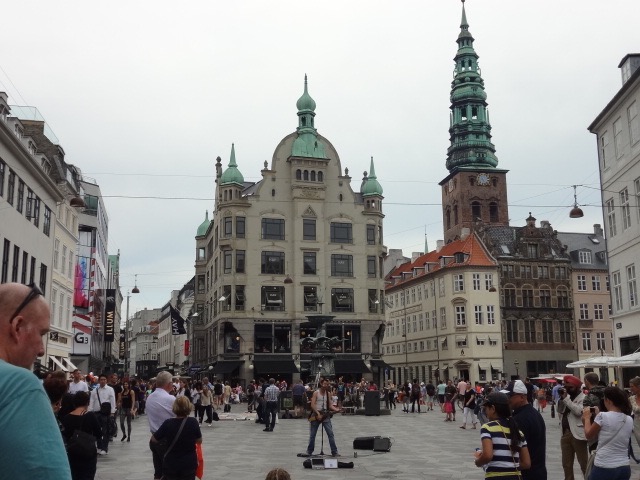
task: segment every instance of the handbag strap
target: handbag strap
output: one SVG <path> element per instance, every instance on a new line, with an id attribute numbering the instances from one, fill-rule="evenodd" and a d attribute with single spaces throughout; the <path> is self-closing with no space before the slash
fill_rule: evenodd
<path id="1" fill-rule="evenodd" d="M 174 446 L 176 443 L 183 429 L 185 424 L 188 417 L 185 417 L 181 423 L 180 427 L 177 433 L 172 442 L 166 451 L 163 458 L 164 459 Z"/>
<path id="2" fill-rule="evenodd" d="M 510 453 L 512 457 L 512 460 L 514 464 L 514 467 L 516 470 L 518 478 L 522 478 L 521 472 L 518 464 L 516 463 L 514 455 L 510 445 L 510 441 L 506 436 L 505 430 L 503 425 L 501 424 L 500 423 L 501 430 L 509 448 Z M 511 435 L 515 434 L 513 433 L 510 428 L 510 435 Z"/>
<path id="3" fill-rule="evenodd" d="M 596 450 L 596 452 L 605 445 L 615 438 L 621 430 L 626 424 L 626 416 L 625 418 L 616 432 L 613 436 L 608 439 L 603 443 L 598 442 L 598 446 Z"/>

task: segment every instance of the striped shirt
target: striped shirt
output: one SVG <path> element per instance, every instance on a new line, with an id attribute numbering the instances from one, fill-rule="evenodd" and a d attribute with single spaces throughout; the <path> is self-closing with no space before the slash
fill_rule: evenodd
<path id="1" fill-rule="evenodd" d="M 519 464 L 519 451 L 513 452 L 513 456 L 510 448 L 511 438 L 511 434 L 510 430 L 507 426 L 503 426 L 499 421 L 490 421 L 482 426 L 481 431 L 481 439 L 491 439 L 493 446 L 493 458 L 487 465 L 485 478 L 497 478 L 502 476 L 517 475 Z M 520 448 L 527 446 L 526 441 L 523 434 L 520 432 L 521 439 L 518 444 Z"/>
<path id="2" fill-rule="evenodd" d="M 280 391 L 275 385 L 269 385 L 271 386 L 267 387 L 264 393 L 264 397 L 267 402 L 276 402 L 278 399 Z"/>

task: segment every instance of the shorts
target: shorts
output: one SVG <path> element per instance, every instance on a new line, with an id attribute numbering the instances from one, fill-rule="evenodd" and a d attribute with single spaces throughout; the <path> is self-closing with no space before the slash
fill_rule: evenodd
<path id="1" fill-rule="evenodd" d="M 293 398 L 293 405 L 299 407 L 303 407 L 304 405 L 303 396 L 301 395 L 293 395 L 292 400 Z"/>

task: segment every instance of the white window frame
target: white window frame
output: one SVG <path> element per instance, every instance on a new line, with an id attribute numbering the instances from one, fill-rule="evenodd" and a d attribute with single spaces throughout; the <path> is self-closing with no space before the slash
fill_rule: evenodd
<path id="1" fill-rule="evenodd" d="M 606 208 L 607 221 L 609 228 L 609 233 L 610 237 L 616 236 L 617 232 L 616 220 L 615 215 L 615 207 L 614 203 L 613 198 L 609 198 L 611 199 L 606 200 L 605 204 Z"/>
<path id="2" fill-rule="evenodd" d="M 493 305 L 487 305 L 487 325 L 495 325 L 495 306 Z"/>
<path id="3" fill-rule="evenodd" d="M 464 290 L 464 275 L 462 274 L 454 274 L 453 277 L 453 282 L 454 292 L 463 292 Z"/>
<path id="4" fill-rule="evenodd" d="M 629 197 L 628 188 L 624 188 L 619 194 L 620 198 L 621 213 L 623 222 L 623 231 L 624 231 L 631 227 L 631 219 L 630 202 Z"/>
<path id="5" fill-rule="evenodd" d="M 587 288 L 586 275 L 577 275 L 577 290 L 580 291 L 587 291 Z"/>
<path id="6" fill-rule="evenodd" d="M 629 300 L 630 307 L 634 307 L 638 305 L 636 276 L 635 265 L 633 264 L 626 267 L 627 281 L 627 286 L 628 290 Z"/>
<path id="7" fill-rule="evenodd" d="M 589 332 L 582 332 L 582 343 L 583 351 L 592 351 L 591 338 L 591 333 Z"/>
<path id="8" fill-rule="evenodd" d="M 466 309 L 464 305 L 456 305 L 455 308 L 456 326 L 459 327 L 466 326 Z"/>
<path id="9" fill-rule="evenodd" d="M 616 159 L 620 159 L 624 154 L 623 145 L 623 140 L 622 135 L 623 131 L 622 126 L 622 121 L 620 117 L 613 122 L 614 143 Z"/>
<path id="10" fill-rule="evenodd" d="M 476 291 L 481 289 L 481 281 L 480 274 L 478 273 L 474 273 L 472 274 L 473 290 L 477 290 Z"/>
<path id="11" fill-rule="evenodd" d="M 475 324 L 478 325 L 482 325 L 484 322 L 482 305 L 475 305 L 474 308 L 474 312 Z"/>
<path id="12" fill-rule="evenodd" d="M 601 289 L 601 285 L 600 276 L 598 275 L 593 275 L 592 278 L 592 290 L 595 291 L 600 291 Z"/>

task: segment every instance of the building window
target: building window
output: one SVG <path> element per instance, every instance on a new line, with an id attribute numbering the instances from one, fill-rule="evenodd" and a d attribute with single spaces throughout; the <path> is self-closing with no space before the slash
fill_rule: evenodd
<path id="1" fill-rule="evenodd" d="M 232 237 L 233 233 L 232 231 L 233 227 L 233 218 L 230 216 L 225 216 L 223 220 L 223 232 L 224 237 Z"/>
<path id="2" fill-rule="evenodd" d="M 316 240 L 316 219 L 309 219 L 305 218 L 303 221 L 303 240 L 307 240 L 314 241 Z"/>
<path id="3" fill-rule="evenodd" d="M 541 320 L 542 332 L 542 343 L 554 343 L 553 336 L 553 320 Z"/>
<path id="4" fill-rule="evenodd" d="M 261 289 L 261 298 L 262 310 L 269 311 L 284 311 L 285 300 L 284 293 L 285 295 L 284 286 L 262 286 Z"/>
<path id="5" fill-rule="evenodd" d="M 503 297 L 503 303 L 504 307 L 516 307 L 516 289 L 512 287 L 506 287 L 502 289 Z"/>
<path id="6" fill-rule="evenodd" d="M 446 329 L 447 327 L 446 314 L 446 308 L 444 307 L 440 307 L 440 328 L 442 329 Z M 436 319 L 434 314 L 434 319 L 433 317 L 434 323 Z"/>
<path id="7" fill-rule="evenodd" d="M 459 292 L 464 291 L 464 275 L 462 274 L 454 274 L 453 277 L 454 292 Z"/>
<path id="8" fill-rule="evenodd" d="M 603 170 L 607 168 L 607 160 L 606 151 L 608 150 L 609 140 L 609 136 L 608 132 L 604 132 L 600 139 L 600 152 L 602 167 Z"/>
<path id="9" fill-rule="evenodd" d="M 522 322 L 524 322 L 524 339 L 525 343 L 536 343 L 535 320 L 533 319 L 526 319 Z"/>
<path id="10" fill-rule="evenodd" d="M 374 256 L 367 256 L 367 269 L 368 277 L 371 278 L 375 278 L 377 274 L 376 275 L 376 270 L 377 258 Z"/>
<path id="11" fill-rule="evenodd" d="M 495 325 L 495 307 L 492 305 L 487 305 L 487 324 L 490 325 Z"/>
<path id="12" fill-rule="evenodd" d="M 587 320 L 589 317 L 589 311 L 588 304 L 584 303 L 580 303 L 579 306 L 579 316 L 580 320 Z"/>
<path id="13" fill-rule="evenodd" d="M 608 224 L 609 228 L 609 236 L 614 237 L 617 233 L 615 213 L 615 208 L 613 199 L 608 199 L 605 203 L 607 219 Z"/>
<path id="14" fill-rule="evenodd" d="M 232 273 L 233 263 L 233 252 L 229 251 L 225 251 L 227 252 L 224 252 L 223 267 L 224 274 L 228 274 Z"/>
<path id="15" fill-rule="evenodd" d="M 597 332 L 596 335 L 596 347 L 599 351 L 603 351 L 606 349 L 606 345 L 605 334 L 604 332 Z"/>
<path id="16" fill-rule="evenodd" d="M 603 304 L 594 304 L 594 320 L 603 320 L 604 318 L 603 312 L 604 312 L 603 308 Z"/>
<path id="17" fill-rule="evenodd" d="M 630 307 L 638 306 L 637 292 L 637 288 L 635 270 L 635 265 L 631 265 L 626 267 L 627 279 L 627 283 L 629 298 Z"/>
<path id="18" fill-rule="evenodd" d="M 239 217 L 235 217 L 236 225 L 236 237 L 239 238 L 245 238 L 245 224 L 246 226 L 245 220 L 246 220 L 244 216 L 237 216 Z"/>
<path id="19" fill-rule="evenodd" d="M 463 305 L 457 305 L 456 307 L 455 305 L 456 325 L 457 327 L 466 326 L 466 313 L 465 306 Z"/>
<path id="20" fill-rule="evenodd" d="M 15 187 L 16 173 L 9 169 L 9 173 L 7 189 L 7 202 L 11 205 L 15 204 L 14 203 L 14 197 Z"/>
<path id="21" fill-rule="evenodd" d="M 53 265 L 54 271 L 59 269 L 59 254 L 60 240 L 56 238 L 54 241 L 54 248 Z"/>
<path id="22" fill-rule="evenodd" d="M 485 290 L 490 290 L 493 286 L 493 274 L 485 274 L 484 279 L 485 277 Z"/>
<path id="23" fill-rule="evenodd" d="M 262 251 L 261 273 L 266 274 L 284 274 L 284 262 L 285 256 L 284 252 Z"/>
<path id="24" fill-rule="evenodd" d="M 562 267 L 559 266 L 555 267 L 555 278 L 558 279 L 563 279 L 561 280 L 567 279 L 567 272 L 566 267 Z"/>
<path id="25" fill-rule="evenodd" d="M 498 204 L 494 202 L 493 202 L 489 204 L 490 222 L 498 222 L 498 216 L 499 218 L 498 209 Z"/>
<path id="26" fill-rule="evenodd" d="M 378 309 L 377 289 L 368 289 L 368 298 L 369 312 L 372 313 L 377 313 Z M 414 321 L 414 325 L 415 327 L 415 323 Z"/>
<path id="27" fill-rule="evenodd" d="M 283 240 L 285 239 L 285 223 L 284 219 L 262 218 L 262 239 Z"/>
<path id="28" fill-rule="evenodd" d="M 538 245 L 536 244 L 527 244 L 527 254 L 529 258 L 537 258 L 538 256 Z"/>
<path id="29" fill-rule="evenodd" d="M 635 101 L 627 108 L 629 129 L 630 145 L 633 145 L 640 140 L 640 119 L 638 113 L 637 104 Z"/>
<path id="30" fill-rule="evenodd" d="M 344 276 L 353 277 L 353 255 L 331 254 L 331 276 Z"/>
<path id="31" fill-rule="evenodd" d="M 237 250 L 236 253 L 236 273 L 245 273 L 245 250 Z"/>
<path id="32" fill-rule="evenodd" d="M 40 268 L 40 280 L 39 284 L 40 288 L 43 293 L 43 295 L 46 295 L 47 275 L 47 267 L 45 264 L 41 263 Z"/>
<path id="33" fill-rule="evenodd" d="M 518 321 L 514 319 L 506 320 L 506 342 L 513 343 L 518 342 L 518 330 L 517 325 Z"/>
<path id="34" fill-rule="evenodd" d="M 562 287 L 557 289 L 558 308 L 569 308 L 569 300 L 568 291 L 566 288 Z"/>
<path id="35" fill-rule="evenodd" d="M 624 152 L 623 145 L 622 130 L 622 126 L 621 119 L 619 118 L 613 122 L 614 145 L 616 158 L 618 159 L 622 156 Z"/>
<path id="36" fill-rule="evenodd" d="M 21 283 L 23 284 L 27 284 L 27 278 L 28 262 L 29 256 L 27 252 L 23 251 L 22 269 L 21 278 Z"/>
<path id="37" fill-rule="evenodd" d="M 474 312 L 475 324 L 478 325 L 482 325 L 483 323 L 483 312 L 482 307 L 481 305 L 478 305 L 474 306 Z"/>
<path id="38" fill-rule="evenodd" d="M 0 196 L 1 198 L 4 194 L 4 184 L 6 168 L 6 164 L 4 161 L 0 160 Z"/>
<path id="39" fill-rule="evenodd" d="M 577 275 L 577 290 L 580 291 L 587 291 L 586 275 Z"/>
<path id="40" fill-rule="evenodd" d="M 533 294 L 533 289 L 529 288 L 523 288 L 522 291 L 523 303 L 523 307 L 528 308 L 532 308 L 534 307 Z"/>
<path id="41" fill-rule="evenodd" d="M 623 223 L 623 231 L 627 229 L 631 226 L 631 215 L 629 198 L 628 189 L 624 188 L 620 193 L 620 201 L 621 211 Z"/>
<path id="42" fill-rule="evenodd" d="M 538 266 L 538 278 L 543 279 L 549 279 L 549 267 L 547 266 Z"/>
<path id="43" fill-rule="evenodd" d="M 476 273 L 474 273 L 472 274 L 473 284 L 473 290 L 480 290 L 481 286 L 480 274 Z"/>
<path id="44" fill-rule="evenodd" d="M 331 296 L 332 296 L 331 300 L 332 312 L 354 312 L 353 293 L 353 289 L 345 288 L 333 288 Z"/>
<path id="45" fill-rule="evenodd" d="M 303 252 L 303 273 L 306 275 L 316 275 L 316 252 Z"/>
<path id="46" fill-rule="evenodd" d="M 592 289 L 595 291 L 600 291 L 601 287 L 600 276 L 598 275 L 594 276 L 592 276 Z"/>
<path id="47" fill-rule="evenodd" d="M 583 351 L 591 351 L 591 333 L 589 332 L 582 332 L 582 347 Z"/>
<path id="48" fill-rule="evenodd" d="M 346 223 L 332 222 L 330 225 L 330 241 L 333 243 L 353 243 L 352 228 L 352 224 Z"/>
<path id="49" fill-rule="evenodd" d="M 304 311 L 317 311 L 318 300 L 317 297 L 317 286 L 304 286 L 303 297 Z"/>
<path id="50" fill-rule="evenodd" d="M 531 279 L 533 278 L 532 273 L 532 266 L 528 265 L 522 265 L 521 268 L 521 277 L 525 279 Z"/>
<path id="51" fill-rule="evenodd" d="M 513 278 L 515 277 L 514 266 L 515 265 L 502 265 L 502 274 L 504 278 Z"/>
<path id="52" fill-rule="evenodd" d="M 245 286 L 243 285 L 236 285 L 235 290 L 235 310 L 240 311 L 246 310 L 245 309 Z"/>
<path id="53" fill-rule="evenodd" d="M 621 275 L 619 271 L 612 273 L 613 279 L 612 277 L 613 291 L 613 296 L 615 307 L 615 311 L 618 312 L 623 309 L 623 303 L 621 285 Z"/>
<path id="54" fill-rule="evenodd" d="M 18 280 L 19 265 L 20 257 L 20 249 L 21 248 L 16 245 L 14 245 L 13 259 L 12 266 L 12 270 L 11 281 L 13 282 L 17 282 Z"/>
<path id="55" fill-rule="evenodd" d="M 197 276 L 197 290 L 198 294 L 204 294 L 205 292 L 205 276 L 206 275 L 202 274 Z"/>
<path id="56" fill-rule="evenodd" d="M 475 201 L 471 203 L 472 217 L 472 221 L 476 221 L 481 219 L 481 206 L 479 202 Z"/>
<path id="57" fill-rule="evenodd" d="M 206 251 L 204 247 L 199 247 L 197 250 L 197 259 L 198 261 L 202 261 L 206 260 Z"/>
<path id="58" fill-rule="evenodd" d="M 18 178 L 18 194 L 16 208 L 19 213 L 23 213 L 24 198 L 24 194 L 25 184 L 22 180 Z"/>
<path id="59" fill-rule="evenodd" d="M 367 244 L 370 245 L 375 245 L 375 225 L 369 224 L 366 225 Z"/>
<path id="60" fill-rule="evenodd" d="M 544 308 L 550 308 L 551 306 L 551 291 L 546 288 L 542 288 L 539 290 L 540 294 L 540 306 Z"/>
<path id="61" fill-rule="evenodd" d="M 560 343 L 572 343 L 571 332 L 571 322 L 568 320 L 558 320 L 559 328 L 559 333 Z"/>
<path id="62" fill-rule="evenodd" d="M 592 255 L 590 251 L 579 251 L 579 263 L 582 264 L 591 264 L 592 262 Z"/>

